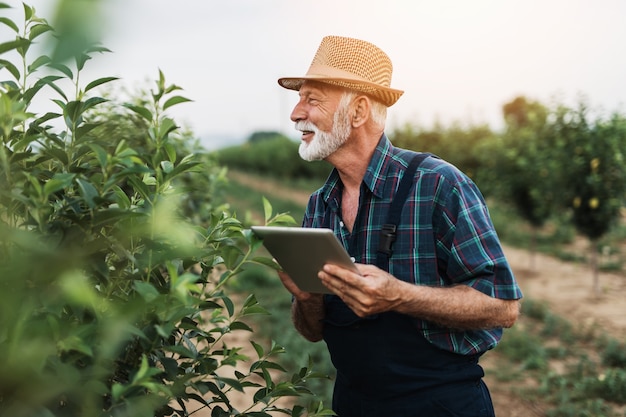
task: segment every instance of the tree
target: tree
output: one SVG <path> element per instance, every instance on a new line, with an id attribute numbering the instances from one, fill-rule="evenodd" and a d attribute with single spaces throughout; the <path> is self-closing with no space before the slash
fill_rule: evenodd
<path id="1" fill-rule="evenodd" d="M 531 252 L 535 253 L 536 233 L 553 214 L 556 208 L 558 191 L 559 169 L 553 156 L 555 137 L 551 135 L 548 120 L 548 109 L 540 103 L 520 96 L 503 106 L 503 114 L 506 124 L 506 129 L 501 139 L 499 157 L 495 164 L 495 176 L 499 179 L 496 185 L 497 193 L 501 200 L 512 204 L 521 217 L 529 223 L 533 230 L 533 238 L 531 242 Z"/>
<path id="2" fill-rule="evenodd" d="M 597 255 L 598 251 L 597 242 L 620 219 L 626 191 L 626 119 L 616 114 L 607 119 L 589 120 L 589 109 L 585 103 L 581 101 L 577 109 L 570 109 L 562 106 L 557 112 L 554 124 L 555 133 L 559 138 L 559 153 L 564 176 L 563 191 L 565 206 L 572 211 L 572 221 L 577 230 L 589 239 L 591 248 L 591 261 L 593 276 L 593 291 L 598 296 L 601 291 L 598 278 Z"/>

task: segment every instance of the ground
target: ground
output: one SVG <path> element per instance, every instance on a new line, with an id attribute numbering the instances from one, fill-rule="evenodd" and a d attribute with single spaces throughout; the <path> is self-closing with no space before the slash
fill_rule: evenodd
<path id="1" fill-rule="evenodd" d="M 592 290 L 592 273 L 587 265 L 560 261 L 552 257 L 539 254 L 532 254 L 524 250 L 505 246 L 505 253 L 510 264 L 526 297 L 539 301 L 544 301 L 549 305 L 551 312 L 568 320 L 577 328 L 587 328 L 591 326 L 597 326 L 618 340 L 624 340 L 626 336 L 626 308 L 623 301 L 626 295 L 626 278 L 620 275 L 605 273 L 600 274 L 600 284 L 603 291 L 599 297 L 595 296 Z M 491 390 L 497 417 L 527 417 L 544 416 L 543 407 L 535 402 L 526 401 L 510 394 L 511 385 L 503 386 L 490 377 L 489 368 L 494 365 L 492 358 L 488 352 L 482 361 L 487 373 L 486 380 Z M 531 269 L 528 265 L 535 265 Z"/>

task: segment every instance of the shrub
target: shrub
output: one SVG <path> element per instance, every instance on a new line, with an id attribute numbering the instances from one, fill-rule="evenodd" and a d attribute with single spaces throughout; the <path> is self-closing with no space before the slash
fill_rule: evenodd
<path id="1" fill-rule="evenodd" d="M 30 58 L 31 45 L 42 37 L 54 34 L 54 29 L 27 4 L 23 28 L 4 15 L 0 22 L 14 31 L 17 38 L 0 44 L 0 74 L 8 79 L 0 83 L 0 288 L 0 414 L 16 416 L 188 416 L 201 407 L 210 409 L 213 416 L 242 415 L 268 416 L 274 411 L 296 416 L 305 412 L 303 405 L 277 406 L 276 399 L 310 392 L 304 383 L 315 375 L 308 365 L 283 382 L 269 371 L 285 371 L 274 360 L 282 347 L 252 340 L 256 356 L 246 371 L 232 371 L 232 366 L 247 360 L 240 346 L 229 346 L 223 337 L 231 332 L 252 330 L 244 321 L 247 316 L 266 313 L 251 293 L 240 305 L 227 294 L 228 282 L 249 264 L 275 265 L 268 259 L 254 256 L 261 243 L 236 218 L 197 191 L 194 181 L 211 186 L 222 170 L 205 157 L 186 153 L 188 137 L 166 113 L 168 108 L 189 101 L 177 93 L 182 89 L 166 82 L 162 72 L 147 99 L 139 99 L 113 111 L 106 110 L 107 99 L 91 94 L 116 79 L 108 76 L 82 85 L 79 75 L 91 54 L 107 50 L 96 46 L 74 54 L 71 63 L 55 61 L 46 55 Z M 30 110 L 32 102 L 44 90 L 51 90 L 57 110 L 38 115 Z M 230 398 L 232 392 L 253 389 L 248 409 L 235 410 Z M 294 221 L 283 215 L 271 215 L 271 206 L 266 202 L 266 223 L 282 224 Z M 322 405 L 314 402 L 309 406 L 309 415 L 329 415 Z M 69 83 L 72 96 L 62 87 Z M 36 72 L 47 73 L 34 81 Z"/>

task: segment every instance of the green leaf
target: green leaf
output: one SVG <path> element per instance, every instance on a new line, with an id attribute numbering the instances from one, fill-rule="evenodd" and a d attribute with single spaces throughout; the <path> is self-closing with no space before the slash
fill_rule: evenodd
<path id="1" fill-rule="evenodd" d="M 225 306 L 227 309 L 229 316 L 232 317 L 234 313 L 234 305 L 233 301 L 229 298 L 227 297 L 223 297 L 222 300 L 223 301 Z"/>
<path id="2" fill-rule="evenodd" d="M 78 125 L 82 119 L 81 114 L 82 116 L 83 110 L 83 103 L 80 101 L 71 101 L 66 103 L 64 109 L 64 115 L 66 119 L 66 123 L 70 128 L 74 125 Z"/>
<path id="3" fill-rule="evenodd" d="M 137 292 L 145 301 L 149 303 L 153 301 L 158 298 L 160 294 L 157 290 L 151 283 L 135 280 L 133 283 L 133 287 Z"/>
<path id="4" fill-rule="evenodd" d="M 86 92 L 96 87 L 109 82 L 114 81 L 120 79 L 117 77 L 103 77 L 105 78 L 100 78 L 91 82 L 86 86 L 84 91 Z"/>
<path id="5" fill-rule="evenodd" d="M 191 100 L 181 96 L 175 96 L 170 98 L 165 102 L 163 106 L 163 110 L 165 110 L 168 108 L 181 103 L 193 101 Z"/>
<path id="6" fill-rule="evenodd" d="M 73 79 L 73 73 L 70 68 L 62 64 L 58 63 L 52 63 L 48 66 L 55 69 L 64 74 L 67 78 L 72 79 Z"/>
<path id="7" fill-rule="evenodd" d="M 28 71 L 29 73 L 33 72 L 40 67 L 44 65 L 46 65 L 51 62 L 51 60 L 48 56 L 44 55 L 43 55 L 39 57 L 28 66 Z"/>
<path id="8" fill-rule="evenodd" d="M 266 223 L 271 219 L 272 215 L 272 210 L 273 212 L 272 206 L 268 199 L 264 197 L 262 197 L 262 199 L 264 210 L 265 223 Z"/>
<path id="9" fill-rule="evenodd" d="M 126 387 L 121 384 L 117 383 L 114 383 L 111 388 L 111 392 L 113 400 L 116 402 L 120 400 L 126 391 Z"/>
<path id="10" fill-rule="evenodd" d="M 81 195 L 86 202 L 90 209 L 94 209 L 96 206 L 95 200 L 99 195 L 97 189 L 89 182 L 79 178 L 77 182 L 79 186 L 79 191 Z"/>
<path id="11" fill-rule="evenodd" d="M 175 345 L 173 346 L 165 346 L 164 345 L 163 350 L 171 352 L 179 355 L 183 358 L 187 358 L 194 359 L 197 357 L 193 352 L 181 345 Z"/>
<path id="12" fill-rule="evenodd" d="M 234 321 L 236 322 L 232 322 L 229 327 L 230 327 L 231 330 L 245 330 L 251 332 L 254 330 L 248 325 L 240 321 Z"/>
<path id="13" fill-rule="evenodd" d="M 45 184 L 43 190 L 45 196 L 48 196 L 62 189 L 66 188 L 70 186 L 76 174 L 66 173 L 57 173 L 49 180 Z"/>
<path id="14" fill-rule="evenodd" d="M 250 340 L 250 342 L 254 348 L 257 354 L 258 358 L 259 358 L 263 357 L 265 353 L 263 347 L 259 344 L 252 340 Z"/>
<path id="15" fill-rule="evenodd" d="M 0 44 L 0 54 L 13 50 L 25 47 L 26 46 L 31 45 L 29 41 L 25 39 L 18 39 L 16 40 L 7 42 Z"/>
<path id="16" fill-rule="evenodd" d="M 115 185 L 114 184 L 112 188 L 115 196 L 115 201 L 119 207 L 121 209 L 125 210 L 130 208 L 131 204 L 131 202 L 128 196 L 119 186 Z"/>
<path id="17" fill-rule="evenodd" d="M 88 60 L 93 59 L 88 55 L 84 53 L 80 53 L 75 56 L 76 67 L 78 71 L 79 72 L 83 70 L 85 64 Z"/>
<path id="18" fill-rule="evenodd" d="M 64 352 L 75 351 L 80 352 L 88 356 L 93 356 L 93 351 L 90 345 L 77 335 L 71 335 L 57 342 L 58 347 L 60 351 Z"/>
<path id="19" fill-rule="evenodd" d="M 108 101 L 107 99 L 100 97 L 93 97 L 88 99 L 84 102 L 84 106 L 82 110 L 84 112 L 93 107 L 97 105 Z"/>
<path id="20" fill-rule="evenodd" d="M 86 52 L 89 53 L 97 52 L 101 53 L 106 52 L 112 52 L 111 50 L 107 48 L 100 45 L 92 45 L 87 48 Z"/>
<path id="21" fill-rule="evenodd" d="M 8 61 L 4 59 L 0 60 L 0 69 L 5 68 L 6 68 L 17 81 L 19 81 L 21 76 L 19 71 L 15 65 Z"/>
<path id="22" fill-rule="evenodd" d="M 279 270 L 281 269 L 280 265 L 271 259 L 266 257 L 254 257 L 251 261 L 262 265 L 267 266 L 275 270 Z"/>
<path id="23" fill-rule="evenodd" d="M 61 117 L 62 115 L 58 113 L 55 113 L 49 112 L 40 117 L 35 120 L 35 124 L 37 124 L 39 125 L 49 120 L 50 120 Z"/>
<path id="24" fill-rule="evenodd" d="M 85 140 L 87 133 L 100 126 L 100 124 L 98 123 L 85 123 L 76 129 L 76 138 L 79 139 Z M 89 138 L 86 139 L 89 140 Z"/>
<path id="25" fill-rule="evenodd" d="M 173 119 L 168 118 L 164 118 L 161 123 L 161 125 L 159 129 L 159 137 L 162 138 L 166 138 L 169 133 L 178 128 L 176 124 Z"/>
<path id="26" fill-rule="evenodd" d="M 95 154 L 100 166 L 104 168 L 108 167 L 107 166 L 108 160 L 108 152 L 101 146 L 97 144 L 91 143 L 92 144 L 88 144 L 88 145 Z"/>
<path id="27" fill-rule="evenodd" d="M 224 377 L 220 376 L 216 376 L 215 378 L 220 381 L 240 392 L 244 392 L 243 386 L 240 381 L 237 380 L 232 378 Z"/>
<path id="28" fill-rule="evenodd" d="M 176 162 L 177 157 L 176 148 L 173 144 L 169 142 L 165 144 L 164 148 L 168 156 L 169 161 L 173 163 Z M 180 162 L 184 162 L 184 159 L 183 161 Z"/>
<path id="29" fill-rule="evenodd" d="M 25 20 L 31 20 L 32 17 L 34 13 L 34 9 L 24 3 L 23 2 L 23 7 L 25 16 Z"/>
<path id="30" fill-rule="evenodd" d="M 13 21 L 6 17 L 0 17 L 0 23 L 4 24 L 12 29 L 14 32 L 19 33 L 19 29 L 18 27 Z"/>
<path id="31" fill-rule="evenodd" d="M 141 106 L 134 105 L 129 103 L 127 103 L 123 106 L 131 110 L 146 120 L 146 121 L 151 122 L 153 118 L 153 116 L 150 110 L 145 107 Z"/>
<path id="32" fill-rule="evenodd" d="M 174 165 L 169 161 L 161 161 L 160 166 L 161 164 L 161 169 L 167 174 L 171 173 L 173 171 L 174 167 Z"/>
<path id="33" fill-rule="evenodd" d="M 47 24 L 43 23 L 41 23 L 31 27 L 29 34 L 29 38 L 31 41 L 43 34 L 45 33 L 53 30 L 53 28 Z"/>
<path id="34" fill-rule="evenodd" d="M 33 88 L 37 87 L 36 92 L 45 85 L 47 85 L 54 89 L 57 93 L 67 101 L 67 97 L 62 89 L 56 85 L 55 81 L 64 78 L 60 76 L 51 75 L 53 76 L 47 76 L 40 79 L 36 82 Z M 58 104 L 59 104 L 56 100 L 52 100 Z"/>

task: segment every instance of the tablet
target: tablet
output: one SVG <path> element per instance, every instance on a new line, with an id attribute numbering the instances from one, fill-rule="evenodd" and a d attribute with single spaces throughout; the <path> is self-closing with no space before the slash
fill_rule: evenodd
<path id="1" fill-rule="evenodd" d="M 325 263 L 330 263 L 345 267 L 358 273 L 356 266 L 331 229 L 319 228 L 286 227 L 270 226 L 251 226 L 252 231 L 263 240 L 263 244 L 275 259 L 288 274 L 300 289 L 306 292 L 332 294 L 330 290 L 323 285 L 317 275 Z"/>

